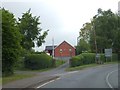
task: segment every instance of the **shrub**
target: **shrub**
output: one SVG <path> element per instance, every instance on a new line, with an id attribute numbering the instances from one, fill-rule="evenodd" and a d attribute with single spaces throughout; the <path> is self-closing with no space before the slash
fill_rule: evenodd
<path id="1" fill-rule="evenodd" d="M 25 68 L 34 69 L 42 69 L 52 67 L 53 66 L 52 62 L 53 63 L 52 57 L 51 57 L 46 54 L 29 54 L 31 55 L 27 55 L 25 58 L 24 65 L 25 63 Z"/>
<path id="2" fill-rule="evenodd" d="M 74 58 L 73 56 L 70 60 L 70 64 L 72 68 L 73 67 L 78 66 L 82 64 L 82 59 L 81 61 L 80 57 L 76 56 Z"/>
<path id="3" fill-rule="evenodd" d="M 95 63 L 95 54 L 93 53 L 83 53 L 79 55 L 74 57 L 73 57 L 70 59 L 71 67 L 79 66 L 84 64 L 88 64 Z"/>
<path id="4" fill-rule="evenodd" d="M 118 54 L 113 53 L 112 56 L 112 61 L 118 61 Z"/>
<path id="5" fill-rule="evenodd" d="M 118 54 L 113 53 L 112 56 L 112 61 L 117 61 L 118 59 Z M 104 54 L 100 54 L 100 60 L 104 62 L 106 62 L 106 58 Z M 107 62 L 110 62 L 111 61 L 111 57 L 107 57 Z"/>
<path id="6" fill-rule="evenodd" d="M 102 62 L 106 62 L 106 59 L 104 54 L 100 54 L 100 59 Z"/>
<path id="7" fill-rule="evenodd" d="M 97 54 L 93 53 L 83 53 L 81 54 L 71 58 L 70 61 L 71 65 L 70 63 L 71 67 L 73 67 L 87 64 L 95 63 L 95 55 Z M 102 62 L 106 62 L 106 59 L 104 54 L 100 54 L 100 59 Z M 116 54 L 112 54 L 112 61 L 117 61 L 118 59 L 118 55 Z M 111 61 L 111 58 L 107 58 L 107 62 Z"/>
<path id="8" fill-rule="evenodd" d="M 80 54 L 83 56 L 83 64 L 88 64 L 95 63 L 95 53 L 84 53 Z"/>

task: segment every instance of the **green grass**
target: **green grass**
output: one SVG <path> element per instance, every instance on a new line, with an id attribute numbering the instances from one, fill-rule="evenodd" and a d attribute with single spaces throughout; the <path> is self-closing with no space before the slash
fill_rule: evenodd
<path id="1" fill-rule="evenodd" d="M 22 79 L 27 78 L 34 77 L 36 75 L 34 74 L 13 74 L 15 75 L 4 77 L 2 79 L 2 84 L 6 84 L 13 81 Z"/>
<path id="2" fill-rule="evenodd" d="M 0 86 L 2 83 L 2 78 L 0 76 Z"/>
<path id="3" fill-rule="evenodd" d="M 36 76 L 35 73 L 40 72 L 42 72 L 50 70 L 56 68 L 54 67 L 50 68 L 45 68 L 47 69 L 34 70 L 26 69 L 24 68 L 19 70 L 16 70 L 14 75 L 1 78 L 0 80 L 0 84 L 3 83 L 1 84 L 6 84 L 11 82 L 14 81 L 18 80 L 32 77 Z M 57 67 L 65 63 L 65 61 L 57 60 L 56 61 L 56 67 Z M 17 73 L 17 71 L 19 72 L 20 70 L 21 73 Z M 29 72 L 33 72 L 34 73 L 29 73 Z M 22 72 L 23 70 L 23 74 Z M 27 75 L 27 73 L 28 73 L 28 74 Z"/>
<path id="4" fill-rule="evenodd" d="M 102 65 L 111 64 L 115 64 L 119 62 L 107 62 L 103 64 L 91 64 L 85 65 L 74 67 L 70 67 L 65 70 L 68 71 L 73 71 L 80 70 L 92 67 L 94 67 Z"/>
<path id="5" fill-rule="evenodd" d="M 56 60 L 56 67 L 57 67 L 65 63 L 65 61 L 61 60 Z"/>

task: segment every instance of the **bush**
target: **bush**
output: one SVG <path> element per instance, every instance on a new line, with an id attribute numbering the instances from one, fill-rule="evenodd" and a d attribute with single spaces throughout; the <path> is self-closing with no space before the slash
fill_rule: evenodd
<path id="1" fill-rule="evenodd" d="M 112 54 L 112 61 L 118 61 L 118 54 L 114 54 L 116 53 Z"/>
<path id="2" fill-rule="evenodd" d="M 118 59 L 118 54 L 113 53 L 112 56 L 112 61 L 117 61 Z M 106 58 L 104 54 L 100 54 L 100 60 L 104 62 L 106 62 Z M 111 61 L 111 57 L 107 57 L 107 62 L 110 62 Z"/>
<path id="3" fill-rule="evenodd" d="M 95 63 L 95 53 L 84 53 L 80 54 L 83 56 L 83 64 L 88 64 Z"/>
<path id="4" fill-rule="evenodd" d="M 102 62 L 106 62 L 106 59 L 104 54 L 100 54 L 100 59 Z"/>
<path id="5" fill-rule="evenodd" d="M 25 58 L 24 65 L 25 63 L 25 68 L 28 68 L 33 70 L 38 69 L 43 69 L 51 67 L 53 67 L 53 63 L 52 65 L 53 62 L 52 57 L 51 57 L 46 54 L 29 54 L 31 55 L 27 55 Z"/>
<path id="6" fill-rule="evenodd" d="M 73 57 L 70 59 L 71 67 L 79 66 L 84 64 L 88 64 L 95 63 L 95 54 L 93 53 L 83 53 L 79 55 L 74 57 Z"/>
<path id="7" fill-rule="evenodd" d="M 93 53 L 83 53 L 81 54 L 71 58 L 70 61 L 71 68 L 72 67 L 78 66 L 82 65 L 95 63 L 95 55 L 97 54 Z M 104 54 L 100 54 L 100 61 L 105 62 L 106 62 L 106 58 Z M 117 61 L 118 59 L 118 55 L 116 54 L 112 54 L 112 61 Z M 111 61 L 111 58 L 107 58 L 107 62 Z"/>
<path id="8" fill-rule="evenodd" d="M 74 56 L 76 57 L 72 57 L 70 60 L 70 64 L 72 68 L 73 67 L 78 66 L 82 64 L 82 56 L 80 59 L 80 56 Z"/>

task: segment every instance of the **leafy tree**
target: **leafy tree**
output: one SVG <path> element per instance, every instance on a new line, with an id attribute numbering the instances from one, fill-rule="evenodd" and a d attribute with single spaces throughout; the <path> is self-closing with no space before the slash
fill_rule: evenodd
<path id="1" fill-rule="evenodd" d="M 48 30 L 42 33 L 44 34 L 41 34 L 42 29 L 38 26 L 42 23 L 39 22 L 39 18 L 41 17 L 39 17 L 34 16 L 33 18 L 32 13 L 31 14 L 29 9 L 26 13 L 23 13 L 22 18 L 19 18 L 19 23 L 18 23 L 20 31 L 22 35 L 22 39 L 21 44 L 23 48 L 29 51 L 35 46 L 35 41 L 36 43 L 36 44 L 38 47 L 42 45 L 42 43 L 46 42 L 44 40 L 47 34 L 48 34 Z"/>
<path id="2" fill-rule="evenodd" d="M 120 26 L 119 22 L 120 20 L 120 16 L 116 14 L 114 14 L 111 10 L 103 11 L 102 9 L 98 9 L 98 13 L 94 16 L 90 23 L 85 23 L 81 29 L 80 30 L 80 37 L 82 38 L 90 44 L 91 51 L 94 52 L 96 51 L 96 47 L 97 48 L 97 52 L 103 52 L 105 48 L 113 48 L 114 53 L 115 52 L 118 52 L 119 50 L 118 46 L 119 48 L 120 46 L 119 47 L 120 43 L 119 45 L 120 41 L 119 42 L 120 35 Z"/>
<path id="3" fill-rule="evenodd" d="M 14 66 L 16 62 L 17 61 L 20 54 L 21 47 L 20 44 L 21 39 L 21 35 L 18 29 L 18 27 L 16 23 L 16 18 L 15 20 L 14 15 L 7 10 L 3 9 L 0 9 L 1 12 L 2 10 L 2 71 L 3 75 L 12 75 L 14 72 Z"/>
<path id="4" fill-rule="evenodd" d="M 79 54 L 83 52 L 84 52 L 88 51 L 86 52 L 90 51 L 90 47 L 88 43 L 83 39 L 80 39 L 80 40 L 77 46 L 76 45 L 77 53 L 78 54 Z"/>
<path id="5" fill-rule="evenodd" d="M 90 23 L 86 22 L 88 23 L 83 24 L 83 26 L 80 30 L 79 34 L 81 38 L 83 38 L 87 43 L 89 41 L 90 37 L 90 32 L 92 27 L 91 23 Z"/>
<path id="6" fill-rule="evenodd" d="M 93 26 L 93 28 L 91 36 L 91 42 L 94 42 L 94 38 L 96 38 L 97 45 L 98 51 L 99 52 L 101 51 L 102 53 L 103 49 L 108 48 L 112 48 L 114 44 L 115 38 L 117 31 L 117 20 L 116 16 L 111 10 L 103 11 L 101 10 L 103 9 L 98 9 L 98 14 L 94 16 L 93 21 L 91 22 Z M 96 37 L 94 34 L 94 29 L 95 31 Z M 91 43 L 91 46 L 93 46 L 93 43 Z"/>

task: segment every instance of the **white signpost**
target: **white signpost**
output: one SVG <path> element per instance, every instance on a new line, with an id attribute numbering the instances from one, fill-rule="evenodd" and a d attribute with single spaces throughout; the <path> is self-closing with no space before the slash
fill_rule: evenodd
<path id="1" fill-rule="evenodd" d="M 118 14 L 120 17 L 120 0 L 118 3 Z"/>
<path id="2" fill-rule="evenodd" d="M 105 49 L 105 54 L 106 60 L 107 62 L 107 58 L 110 57 L 111 57 L 111 62 L 112 60 L 112 49 L 111 48 L 109 49 Z"/>

